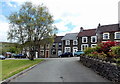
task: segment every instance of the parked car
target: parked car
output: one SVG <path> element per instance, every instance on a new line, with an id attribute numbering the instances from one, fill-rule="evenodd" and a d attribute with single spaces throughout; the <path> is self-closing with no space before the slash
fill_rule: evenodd
<path id="1" fill-rule="evenodd" d="M 59 57 L 73 57 L 73 54 L 70 52 L 66 52 L 64 53 L 59 55 Z"/>
<path id="2" fill-rule="evenodd" d="M 5 56 L 1 55 L 0 54 L 0 59 L 3 60 L 5 59 Z"/>
<path id="3" fill-rule="evenodd" d="M 22 54 L 14 54 L 13 57 L 16 58 L 26 58 L 26 55 Z"/>
<path id="4" fill-rule="evenodd" d="M 84 52 L 79 50 L 79 51 L 74 52 L 74 56 L 81 56 L 79 55 L 84 54 Z"/>

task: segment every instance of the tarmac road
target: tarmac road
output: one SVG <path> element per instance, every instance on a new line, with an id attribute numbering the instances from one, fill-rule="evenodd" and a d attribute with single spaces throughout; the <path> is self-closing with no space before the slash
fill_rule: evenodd
<path id="1" fill-rule="evenodd" d="M 12 80 L 11 82 L 110 82 L 107 79 L 103 78 L 90 69 L 82 65 L 79 61 L 79 57 L 72 57 L 70 58 L 47 58 L 46 61 L 38 65 L 34 68 L 20 76 Z"/>

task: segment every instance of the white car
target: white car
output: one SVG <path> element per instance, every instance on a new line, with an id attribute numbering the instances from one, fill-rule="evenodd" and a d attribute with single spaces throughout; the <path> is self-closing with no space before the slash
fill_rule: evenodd
<path id="1" fill-rule="evenodd" d="M 5 56 L 1 55 L 0 54 L 0 59 L 3 60 L 5 59 Z"/>

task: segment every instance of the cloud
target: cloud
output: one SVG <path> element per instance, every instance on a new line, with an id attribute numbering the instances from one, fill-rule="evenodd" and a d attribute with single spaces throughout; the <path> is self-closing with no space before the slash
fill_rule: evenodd
<path id="1" fill-rule="evenodd" d="M 9 29 L 9 24 L 5 22 L 1 22 L 0 20 L 0 42 L 7 41 L 7 33 Z"/>
<path id="2" fill-rule="evenodd" d="M 118 22 L 118 1 L 120 0 L 2 0 L 6 2 L 7 2 L 9 6 L 14 6 L 14 4 L 9 3 L 11 2 L 15 2 L 19 4 L 20 6 L 23 2 L 28 1 L 30 1 L 35 4 L 38 5 L 42 3 L 48 7 L 49 8 L 49 12 L 54 16 L 55 23 L 54 24 L 59 30 L 58 36 L 59 35 L 63 35 L 67 33 L 75 32 L 79 32 L 79 28 L 82 27 L 85 29 L 89 29 L 96 28 L 99 23 L 103 24 L 101 25 L 113 24 Z M 70 23 L 75 26 L 71 28 L 68 24 Z M 66 26 L 67 24 L 68 26 Z"/>

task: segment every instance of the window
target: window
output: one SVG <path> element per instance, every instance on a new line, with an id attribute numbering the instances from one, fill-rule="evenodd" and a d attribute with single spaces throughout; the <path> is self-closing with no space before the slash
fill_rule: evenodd
<path id="1" fill-rule="evenodd" d="M 62 47 L 62 43 L 58 43 L 59 47 Z"/>
<path id="2" fill-rule="evenodd" d="M 46 47 L 49 48 L 49 44 L 47 44 Z"/>
<path id="3" fill-rule="evenodd" d="M 70 40 L 66 40 L 66 45 L 70 45 Z"/>
<path id="4" fill-rule="evenodd" d="M 109 33 L 103 33 L 103 39 L 109 39 L 110 38 Z"/>
<path id="5" fill-rule="evenodd" d="M 53 43 L 53 47 L 55 47 L 55 43 Z"/>
<path id="6" fill-rule="evenodd" d="M 87 43 L 88 41 L 87 37 L 82 37 L 82 43 Z"/>
<path id="7" fill-rule="evenodd" d="M 96 47 L 97 44 L 91 44 L 92 49 L 93 48 Z"/>
<path id="8" fill-rule="evenodd" d="M 56 50 L 52 50 L 52 55 L 55 55 L 56 54 Z"/>
<path id="9" fill-rule="evenodd" d="M 70 47 L 65 47 L 65 52 L 71 52 L 71 51 Z"/>
<path id="10" fill-rule="evenodd" d="M 87 47 L 88 49 L 88 44 L 82 44 L 81 47 L 81 51 L 84 51 Z"/>
<path id="11" fill-rule="evenodd" d="M 120 39 L 120 32 L 115 32 L 115 39 Z"/>
<path id="12" fill-rule="evenodd" d="M 73 40 L 73 45 L 77 45 L 78 44 L 77 40 Z"/>
<path id="13" fill-rule="evenodd" d="M 40 55 L 44 55 L 44 50 L 40 50 Z"/>
<path id="14" fill-rule="evenodd" d="M 96 36 L 92 36 L 91 39 L 91 43 L 96 43 L 97 41 L 97 37 Z"/>

